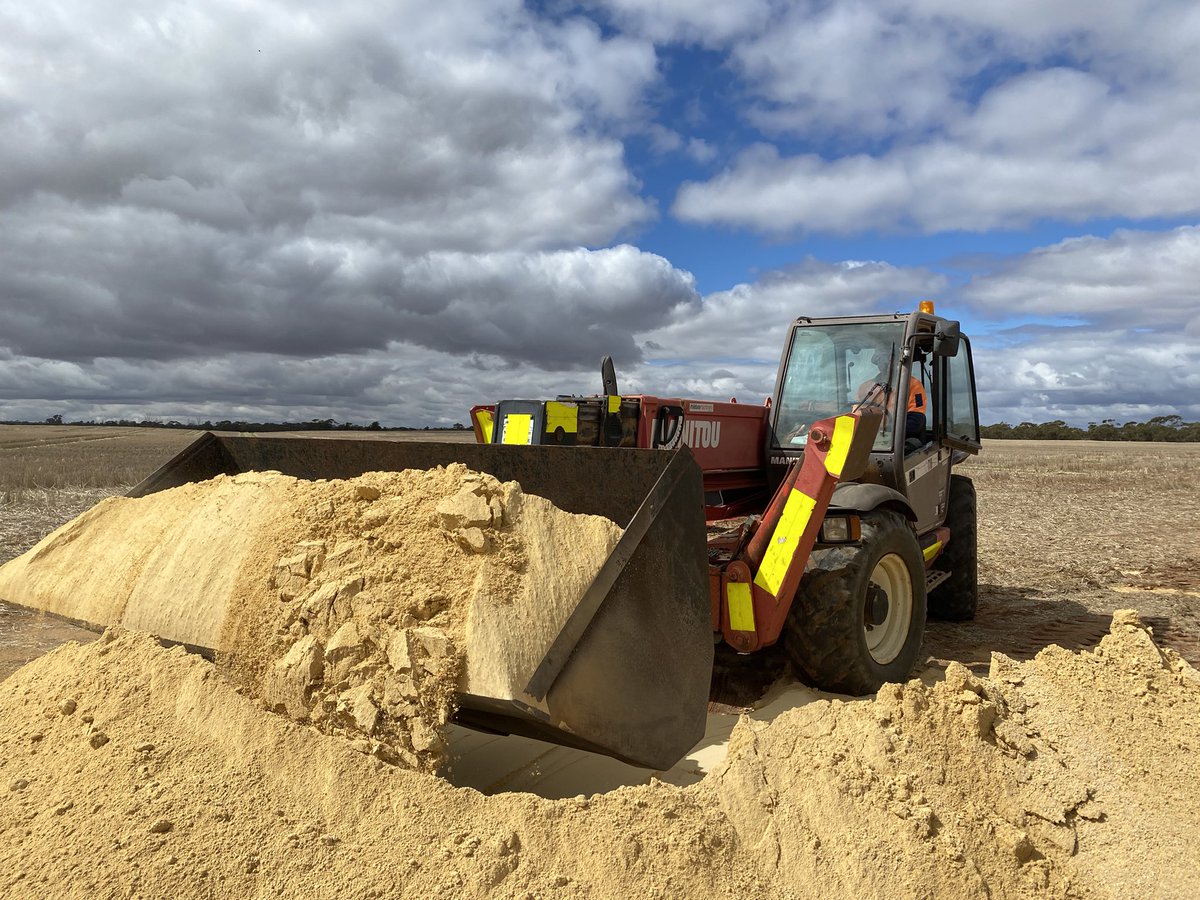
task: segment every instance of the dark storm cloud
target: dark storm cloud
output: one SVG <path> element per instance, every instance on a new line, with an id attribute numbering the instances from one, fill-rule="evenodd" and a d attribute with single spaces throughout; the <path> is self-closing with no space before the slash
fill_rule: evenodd
<path id="1" fill-rule="evenodd" d="M 401 344 L 454 354 L 485 353 L 514 362 L 571 369 L 599 342 L 632 360 L 639 355 L 631 333 L 660 323 L 673 306 L 694 296 L 691 279 L 659 258 L 625 246 L 591 252 L 578 245 L 603 243 L 651 214 L 624 165 L 622 144 L 594 126 L 632 106 L 654 70 L 653 48 L 579 23 L 541 24 L 518 3 L 476 4 L 286 4 L 233 8 L 138 2 L 108 9 L 80 2 L 61 15 L 36 8 L 0 12 L 0 46 L 6 53 L 0 97 L 0 346 L 13 356 L 83 365 L 73 370 L 48 368 L 61 389 L 83 397 L 88 376 L 110 397 L 125 396 L 113 369 L 103 372 L 88 361 L 110 359 L 249 365 L 255 354 L 335 358 Z M 256 383 L 251 369 L 234 382 Z"/>
<path id="2" fill-rule="evenodd" d="M 484 352 L 537 365 L 569 367 L 599 341 L 631 359 L 638 356 L 632 333 L 659 324 L 675 305 L 695 297 L 690 277 L 659 258 L 624 245 L 604 250 L 475 253 L 437 252 L 408 257 L 383 246 L 256 234 L 235 241 L 208 226 L 181 222 L 172 214 L 115 207 L 96 211 L 58 202 L 44 204 L 21 216 L 12 211 L 0 224 L 0 295 L 5 296 L 0 344 L 19 354 L 74 361 L 103 357 L 158 359 L 193 358 L 224 352 L 259 352 L 301 356 L 335 354 L 384 347 L 399 340 L 455 353 Z"/>

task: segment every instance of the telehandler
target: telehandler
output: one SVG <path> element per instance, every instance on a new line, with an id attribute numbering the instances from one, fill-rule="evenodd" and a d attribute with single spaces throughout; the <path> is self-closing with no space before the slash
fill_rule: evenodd
<path id="1" fill-rule="evenodd" d="M 742 654 L 783 641 L 793 664 L 819 688 L 862 695 L 909 676 L 920 650 L 926 613 L 955 621 L 972 618 L 977 603 L 976 504 L 973 483 L 951 468 L 981 448 L 970 346 L 956 322 L 936 316 L 927 300 L 915 314 L 833 318 L 800 317 L 791 324 L 772 396 L 762 406 L 619 394 L 611 360 L 602 362 L 604 395 L 548 401 L 507 401 L 471 410 L 477 442 L 660 449 L 688 446 L 703 472 L 706 521 L 712 527 L 706 544 L 711 631 Z"/>

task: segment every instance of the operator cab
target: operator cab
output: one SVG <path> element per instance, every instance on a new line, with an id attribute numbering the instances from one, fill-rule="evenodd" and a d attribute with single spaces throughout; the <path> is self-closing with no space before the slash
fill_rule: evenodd
<path id="1" fill-rule="evenodd" d="M 873 405 L 885 413 L 872 447 L 871 460 L 860 481 L 885 485 L 903 494 L 916 515 L 919 533 L 944 520 L 950 466 L 981 449 L 970 343 L 960 332 L 958 323 L 933 315 L 931 303 L 920 311 L 911 314 L 813 319 L 805 316 L 793 321 L 781 362 L 770 415 L 768 455 L 771 485 L 777 484 L 788 464 L 803 453 L 813 422 Z"/>

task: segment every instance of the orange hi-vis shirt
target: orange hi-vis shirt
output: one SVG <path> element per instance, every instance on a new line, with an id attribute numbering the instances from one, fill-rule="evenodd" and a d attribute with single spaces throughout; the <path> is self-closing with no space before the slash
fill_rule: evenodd
<path id="1" fill-rule="evenodd" d="M 927 395 L 926 390 L 922 382 L 915 377 L 910 376 L 910 382 L 907 411 L 926 414 L 927 410 Z"/>

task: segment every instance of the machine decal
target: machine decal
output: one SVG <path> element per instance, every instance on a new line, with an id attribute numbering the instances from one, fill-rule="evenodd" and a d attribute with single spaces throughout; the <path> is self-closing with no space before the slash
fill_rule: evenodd
<path id="1" fill-rule="evenodd" d="M 552 433 L 561 428 L 566 433 L 578 433 L 578 405 L 552 401 L 548 401 L 545 405 L 545 429 L 548 434 Z"/>
<path id="2" fill-rule="evenodd" d="M 786 502 L 778 524 L 773 534 L 754 583 L 774 596 L 778 596 L 778 592 L 815 507 L 815 499 L 793 488 Z"/>
<path id="3" fill-rule="evenodd" d="M 514 414 L 505 416 L 502 426 L 502 443 L 507 444 L 527 445 L 531 443 L 532 421 L 533 417 L 528 414 Z"/>
<path id="4" fill-rule="evenodd" d="M 683 424 L 683 442 L 693 448 L 715 448 L 719 446 L 720 441 L 721 421 L 698 419 L 687 419 Z"/>
<path id="5" fill-rule="evenodd" d="M 732 630 L 754 632 L 755 626 L 751 589 L 750 584 L 743 582 L 729 582 L 726 586 L 730 626 Z"/>
<path id="6" fill-rule="evenodd" d="M 689 402 L 687 407 L 688 411 L 693 413 L 706 412 L 710 413 L 714 411 L 714 407 L 712 403 L 694 402 Z"/>
<path id="7" fill-rule="evenodd" d="M 921 462 L 908 472 L 906 481 L 910 484 L 932 471 L 940 464 L 946 461 L 949 456 L 949 452 L 944 450 L 939 450 L 937 454 L 931 456 Z"/>

